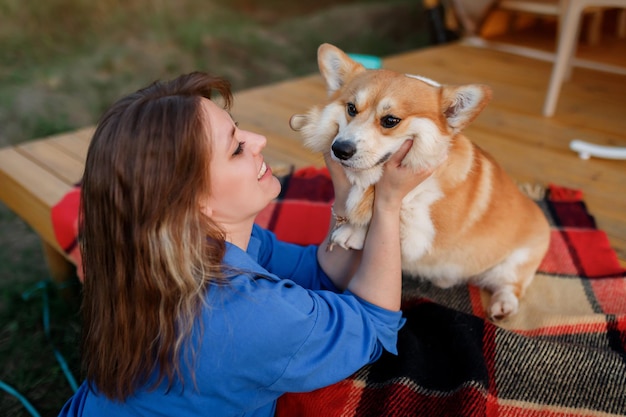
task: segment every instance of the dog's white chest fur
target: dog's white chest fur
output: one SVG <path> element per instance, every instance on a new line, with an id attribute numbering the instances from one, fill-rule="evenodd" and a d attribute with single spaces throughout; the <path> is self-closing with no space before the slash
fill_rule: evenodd
<path id="1" fill-rule="evenodd" d="M 430 208 L 433 203 L 441 198 L 443 194 L 435 178 L 430 178 L 408 194 L 403 201 L 401 213 L 401 237 L 402 249 L 403 269 L 410 272 L 414 263 L 432 248 L 436 232 L 430 213 Z"/>

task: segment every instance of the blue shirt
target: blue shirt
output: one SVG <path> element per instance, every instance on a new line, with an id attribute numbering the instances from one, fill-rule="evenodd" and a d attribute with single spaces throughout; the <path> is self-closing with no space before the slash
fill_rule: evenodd
<path id="1" fill-rule="evenodd" d="M 235 416 L 274 416 L 277 397 L 286 392 L 306 392 L 338 382 L 379 357 L 383 349 L 396 354 L 397 333 L 404 322 L 401 313 L 386 310 L 369 303 L 348 292 L 339 293 L 317 262 L 316 246 L 300 246 L 278 241 L 274 234 L 255 225 L 247 252 L 228 244 L 224 263 L 249 272 L 236 276 L 225 286 L 210 285 L 201 319 L 203 332 L 195 331 L 191 340 L 202 339 L 194 364 L 195 386 L 190 371 L 184 367 L 184 385 L 177 379 L 168 392 L 166 380 L 155 389 L 141 388 L 123 402 L 109 400 L 101 393 L 90 391 L 85 381 L 63 408 L 59 416 Z"/>

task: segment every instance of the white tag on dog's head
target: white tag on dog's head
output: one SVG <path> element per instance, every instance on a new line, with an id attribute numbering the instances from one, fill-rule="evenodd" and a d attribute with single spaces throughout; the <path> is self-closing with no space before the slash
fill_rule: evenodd
<path id="1" fill-rule="evenodd" d="M 433 80 L 429 78 L 417 75 L 409 74 L 405 74 L 405 76 L 419 80 L 424 82 L 434 87 L 441 87 L 441 84 L 440 84 Z"/>

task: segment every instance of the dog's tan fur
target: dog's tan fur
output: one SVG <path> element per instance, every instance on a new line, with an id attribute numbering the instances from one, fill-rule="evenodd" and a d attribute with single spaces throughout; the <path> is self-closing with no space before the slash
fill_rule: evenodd
<path id="1" fill-rule="evenodd" d="M 518 311 L 518 301 L 533 278 L 549 244 L 549 227 L 544 215 L 535 203 L 520 192 L 516 185 L 492 157 L 475 145 L 460 132 L 481 112 L 491 98 L 491 90 L 484 85 L 442 86 L 431 80 L 384 70 L 368 70 L 348 57 L 342 50 L 325 43 L 318 50 L 318 64 L 329 91 L 329 102 L 322 108 L 313 108 L 305 115 L 294 115 L 290 121 L 291 127 L 301 132 L 307 147 L 318 152 L 327 152 L 332 149 L 333 158 L 341 162 L 353 186 L 344 212 L 349 221 L 333 232 L 333 242 L 343 247 L 357 249 L 362 248 L 371 213 L 374 195 L 373 187 L 382 174 L 384 163 L 407 139 L 413 139 L 413 146 L 402 163 L 417 169 L 435 168 L 434 174 L 404 198 L 401 216 L 402 264 L 405 274 L 426 279 L 443 288 L 469 282 L 492 292 L 488 314 L 493 318 L 503 318 Z"/>

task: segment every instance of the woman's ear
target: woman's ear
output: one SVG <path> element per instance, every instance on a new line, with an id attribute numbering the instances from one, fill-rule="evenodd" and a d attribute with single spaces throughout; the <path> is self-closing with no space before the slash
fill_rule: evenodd
<path id="1" fill-rule="evenodd" d="M 199 203 L 200 211 L 209 218 L 212 217 L 213 211 L 210 205 L 209 204 L 209 199 L 205 197 L 204 199 L 201 199 Z"/>

